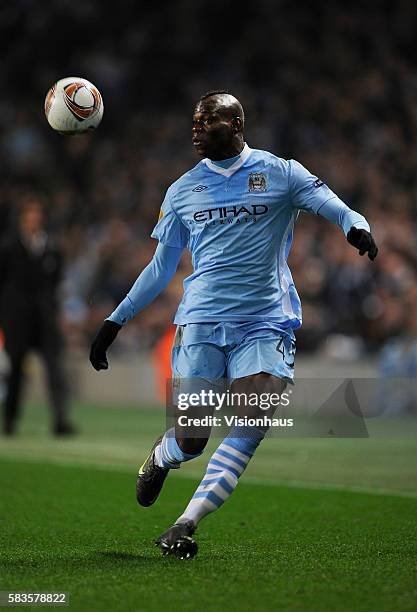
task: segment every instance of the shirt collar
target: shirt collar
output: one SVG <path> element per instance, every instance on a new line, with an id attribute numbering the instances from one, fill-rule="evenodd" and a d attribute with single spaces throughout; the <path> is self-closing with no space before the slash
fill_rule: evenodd
<path id="1" fill-rule="evenodd" d="M 235 173 L 247 160 L 252 150 L 249 146 L 245 143 L 244 147 L 237 161 L 232 164 L 229 168 L 223 168 L 214 164 L 209 158 L 204 158 L 202 161 L 208 168 L 214 172 L 221 174 L 227 177 L 229 177 Z"/>

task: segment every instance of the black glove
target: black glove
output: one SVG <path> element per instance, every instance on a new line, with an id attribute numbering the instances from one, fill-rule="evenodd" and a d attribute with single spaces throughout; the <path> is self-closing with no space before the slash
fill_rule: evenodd
<path id="1" fill-rule="evenodd" d="M 92 344 L 90 352 L 90 361 L 93 367 L 98 371 L 104 369 L 108 369 L 108 363 L 106 355 L 106 351 L 115 339 L 122 326 L 110 320 L 105 320 Z"/>
<path id="2" fill-rule="evenodd" d="M 347 235 L 348 242 L 359 250 L 359 254 L 362 256 L 367 252 L 370 260 L 372 261 L 377 257 L 378 249 L 372 236 L 369 232 L 363 229 L 359 229 L 352 226 Z"/>

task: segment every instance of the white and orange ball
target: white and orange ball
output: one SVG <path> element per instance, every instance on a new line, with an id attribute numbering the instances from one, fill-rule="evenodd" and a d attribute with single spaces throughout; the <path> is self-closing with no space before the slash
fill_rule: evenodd
<path id="1" fill-rule="evenodd" d="M 102 118 L 104 109 L 103 102 L 101 95 L 97 88 L 86 79 L 78 77 L 69 77 L 60 80 L 51 87 L 46 96 L 45 101 L 45 115 L 51 127 L 61 134 L 68 135 L 82 134 L 96 129 L 100 123 Z"/>

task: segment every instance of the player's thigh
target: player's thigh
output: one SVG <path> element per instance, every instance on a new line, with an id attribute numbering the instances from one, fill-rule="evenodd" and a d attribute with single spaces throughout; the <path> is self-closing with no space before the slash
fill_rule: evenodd
<path id="1" fill-rule="evenodd" d="M 173 407 L 175 423 L 176 440 L 193 440 L 199 445 L 197 441 L 208 440 L 212 427 L 208 424 L 193 424 L 206 415 L 210 417 L 213 413 L 214 407 L 210 405 L 203 399 L 203 403 L 196 403 L 194 399 L 192 403 L 189 396 L 198 394 L 201 398 L 204 392 L 215 391 L 222 388 L 226 369 L 226 358 L 223 351 L 215 345 L 208 343 L 175 346 L 175 342 L 172 353 L 173 395 Z"/>
<path id="2" fill-rule="evenodd" d="M 237 416 L 242 417 L 246 416 L 249 418 L 263 416 L 272 417 L 276 411 L 281 401 L 281 396 L 287 385 L 287 380 L 265 372 L 259 372 L 259 373 L 235 379 L 231 385 L 231 390 L 234 395 L 235 399 L 234 403 Z"/>
<path id="3" fill-rule="evenodd" d="M 237 414 L 242 415 L 248 415 L 252 416 L 259 411 L 260 401 L 274 393 L 274 402 L 285 389 L 287 382 L 292 382 L 294 374 L 295 342 L 294 336 L 280 333 L 270 334 L 268 331 L 268 337 L 247 338 L 242 344 L 238 345 L 229 356 L 228 367 L 228 377 L 233 380 L 232 389 L 236 392 L 244 393 L 247 397 L 251 394 L 256 394 L 260 400 L 258 406 L 240 402 L 237 407 Z M 277 405 L 271 404 L 271 409 L 260 411 L 267 415 L 275 413 Z"/>

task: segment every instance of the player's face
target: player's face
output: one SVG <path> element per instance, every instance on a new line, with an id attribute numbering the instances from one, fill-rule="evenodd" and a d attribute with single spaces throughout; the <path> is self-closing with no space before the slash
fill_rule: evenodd
<path id="1" fill-rule="evenodd" d="M 196 107 L 193 117 L 192 126 L 192 138 L 193 144 L 198 155 L 215 159 L 221 159 L 227 157 L 227 153 L 230 148 L 234 133 L 232 120 L 228 117 L 226 117 L 215 108 L 201 104 Z"/>

